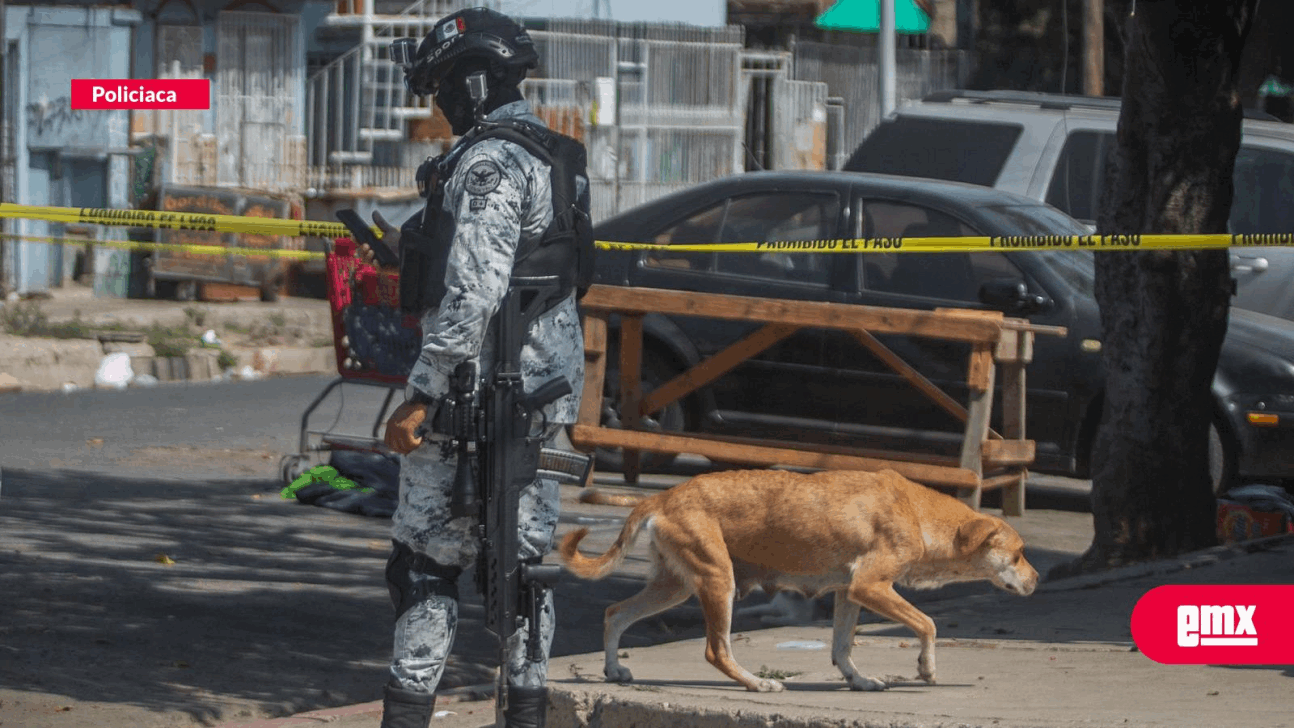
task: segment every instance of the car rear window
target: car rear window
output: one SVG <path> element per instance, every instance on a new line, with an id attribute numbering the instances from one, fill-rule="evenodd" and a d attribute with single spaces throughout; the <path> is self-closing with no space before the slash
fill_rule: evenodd
<path id="1" fill-rule="evenodd" d="M 1021 125 L 946 120 L 915 117 L 899 117 L 878 127 L 864 140 L 845 165 L 845 170 L 933 178 L 990 186 L 994 185 L 1022 130 Z"/>
<path id="2" fill-rule="evenodd" d="M 1116 142 L 1115 135 L 1109 132 L 1076 131 L 1070 134 L 1061 153 L 1046 196 L 1046 202 L 1080 220 L 1095 221 L 1108 170 L 1112 167 L 1113 154 Z"/>

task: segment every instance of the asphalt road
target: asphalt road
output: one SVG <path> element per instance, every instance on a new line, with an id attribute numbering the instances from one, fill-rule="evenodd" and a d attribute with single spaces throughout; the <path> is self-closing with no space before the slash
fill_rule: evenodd
<path id="1" fill-rule="evenodd" d="M 240 383 L 164 385 L 151 389 L 0 396 L 0 726 L 185 726 L 288 713 L 380 699 L 393 615 L 381 573 L 389 550 L 389 521 L 306 506 L 279 498 L 278 457 L 297 451 L 301 414 L 330 378 L 292 377 Z M 600 649 L 602 611 L 637 590 L 636 580 L 623 576 L 561 589 L 558 604 L 560 637 L 554 654 L 577 654 Z M 445 675 L 445 687 L 488 683 L 495 643 L 481 627 L 481 607 L 468 573 L 459 587 L 465 596 L 454 663 Z M 311 426 L 359 435 L 370 431 L 385 390 L 347 384 L 319 408 Z M 667 622 L 644 625 L 630 643 L 644 644 L 699 635 L 699 610 L 684 610 Z M 581 505 L 567 489 L 563 529 L 577 523 L 614 531 L 621 509 Z"/>
<path id="2" fill-rule="evenodd" d="M 286 714 L 380 699 L 393 615 L 381 573 L 389 548 L 389 521 L 311 507 L 279 498 L 278 458 L 297 451 L 301 412 L 331 379 L 327 377 L 283 377 L 254 382 L 164 385 L 150 389 L 0 396 L 0 726 L 30 728 L 192 726 Z M 559 622 L 554 655 L 599 652 L 605 607 L 636 592 L 647 565 L 639 551 L 618 574 L 598 583 L 569 581 L 556 592 Z M 1062 488 L 1032 516 L 1040 546 L 1029 556 L 1038 567 L 1071 557 L 1090 539 L 1080 495 Z M 461 629 L 444 687 L 486 683 L 494 653 L 493 640 L 482 630 L 479 597 L 465 574 Z M 370 431 L 385 390 L 348 384 L 317 410 L 311 425 L 359 435 Z M 626 648 L 702 635 L 702 615 L 693 602 L 635 626 L 623 640 Z M 561 533 L 579 524 L 594 527 L 587 548 L 602 549 L 613 540 L 625 509 L 580 504 L 576 488 L 564 488 Z M 963 591 L 944 589 L 921 599 L 952 598 Z M 733 624 L 735 630 L 758 628 L 750 618 Z M 687 468 L 657 480 L 677 483 Z"/>

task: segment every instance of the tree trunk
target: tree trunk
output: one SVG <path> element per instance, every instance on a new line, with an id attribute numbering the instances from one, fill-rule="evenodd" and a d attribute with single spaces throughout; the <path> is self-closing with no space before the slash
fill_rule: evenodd
<path id="1" fill-rule="evenodd" d="M 1214 412 L 1210 389 L 1226 327 L 1232 286 L 1227 251 L 1096 253 L 1096 295 L 1101 311 L 1104 361 L 1107 375 L 1103 415 L 1094 445 L 1092 503 L 1096 534 L 1087 554 L 1064 571 L 1095 569 L 1168 556 L 1216 544 L 1214 502 L 1207 465 L 1207 431 Z M 1257 0 L 1139 0 L 1128 22 L 1123 89 L 1114 171 L 1098 216 L 1100 233 L 1226 233 L 1233 191 L 1232 173 L 1241 135 L 1242 110 L 1236 89 L 1241 53 Z"/>

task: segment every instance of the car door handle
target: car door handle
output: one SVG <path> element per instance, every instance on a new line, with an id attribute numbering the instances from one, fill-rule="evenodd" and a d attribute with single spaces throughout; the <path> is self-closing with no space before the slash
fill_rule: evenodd
<path id="1" fill-rule="evenodd" d="M 1266 257 L 1246 256 L 1235 256 L 1232 261 L 1231 270 L 1234 272 L 1243 272 L 1260 273 L 1269 269 L 1269 262 Z M 1248 261 L 1247 264 L 1240 261 Z"/>

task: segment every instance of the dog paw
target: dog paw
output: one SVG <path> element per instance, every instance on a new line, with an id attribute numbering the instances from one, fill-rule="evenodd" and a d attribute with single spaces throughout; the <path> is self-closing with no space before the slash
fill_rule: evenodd
<path id="1" fill-rule="evenodd" d="M 849 681 L 851 690 L 860 691 L 885 691 L 888 687 L 887 683 L 881 680 L 860 675 L 852 677 Z"/>
<path id="2" fill-rule="evenodd" d="M 781 682 L 771 679 L 757 679 L 748 689 L 752 691 L 764 693 L 769 692 L 779 692 L 784 691 L 785 687 Z"/>
<path id="3" fill-rule="evenodd" d="M 617 665 L 604 668 L 604 674 L 608 682 L 619 683 L 627 683 L 632 682 L 633 678 L 631 671 L 625 667 Z"/>
<path id="4" fill-rule="evenodd" d="M 923 680 L 929 684 L 935 684 L 935 666 L 933 657 L 927 658 L 924 656 L 918 659 L 918 673 L 919 679 Z"/>

